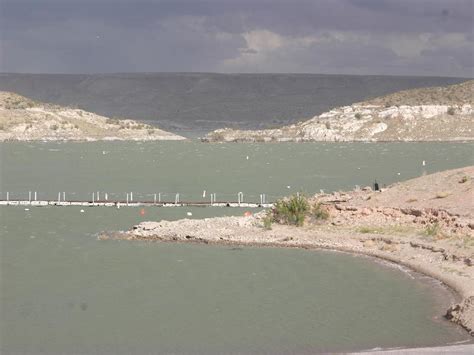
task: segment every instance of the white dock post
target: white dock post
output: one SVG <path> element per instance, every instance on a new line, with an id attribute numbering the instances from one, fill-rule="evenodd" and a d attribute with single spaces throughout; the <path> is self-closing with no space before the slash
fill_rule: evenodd
<path id="1" fill-rule="evenodd" d="M 109 194 L 105 193 L 105 200 L 108 201 L 108 195 Z"/>
<path id="2" fill-rule="evenodd" d="M 100 199 L 99 191 L 97 191 L 97 201 L 101 200 Z"/>
<path id="3" fill-rule="evenodd" d="M 92 196 L 92 204 L 96 203 L 95 202 L 95 194 L 93 191 Z"/>
<path id="4" fill-rule="evenodd" d="M 175 204 L 178 204 L 179 202 L 179 193 L 176 193 L 175 200 Z"/>
<path id="5" fill-rule="evenodd" d="M 239 204 L 243 203 L 243 194 L 244 193 L 240 192 L 238 194 L 238 204 L 241 205 Z"/>
<path id="6" fill-rule="evenodd" d="M 37 201 L 37 191 L 35 191 L 34 194 L 34 200 Z"/>
<path id="7" fill-rule="evenodd" d="M 66 202 L 65 193 L 64 191 L 63 194 L 63 202 Z"/>
<path id="8" fill-rule="evenodd" d="M 213 204 L 213 195 L 211 192 L 210 197 L 210 203 L 212 207 Z"/>
<path id="9" fill-rule="evenodd" d="M 262 194 L 263 205 L 264 204 L 266 203 L 266 198 L 265 194 Z"/>
<path id="10" fill-rule="evenodd" d="M 58 192 L 58 202 L 57 200 L 58 204 L 59 204 L 61 200 L 61 194 L 62 193 Z"/>
<path id="11" fill-rule="evenodd" d="M 158 202 L 161 202 L 161 192 L 159 192 L 158 195 Z"/>
<path id="12" fill-rule="evenodd" d="M 126 203 L 128 207 L 129 204 L 129 193 L 126 193 Z"/>
<path id="13" fill-rule="evenodd" d="M 31 204 L 31 191 L 29 191 L 29 193 L 28 197 L 29 195 L 28 199 L 30 204 Z"/>
<path id="14" fill-rule="evenodd" d="M 133 192 L 130 192 L 130 202 L 134 201 L 133 200 Z"/>
<path id="15" fill-rule="evenodd" d="M 8 201 L 9 203 L 9 192 L 6 192 L 7 203 Z"/>
<path id="16" fill-rule="evenodd" d="M 157 200 L 157 195 L 155 192 L 154 197 L 154 204 L 156 204 Z"/>
<path id="17" fill-rule="evenodd" d="M 214 199 L 213 197 L 214 200 L 214 203 L 218 202 L 217 201 L 216 193 L 212 194 L 214 195 Z"/>

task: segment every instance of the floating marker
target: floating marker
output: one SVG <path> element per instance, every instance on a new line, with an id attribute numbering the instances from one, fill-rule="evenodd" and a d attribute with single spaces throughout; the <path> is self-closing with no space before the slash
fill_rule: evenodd
<path id="1" fill-rule="evenodd" d="M 85 212 L 83 208 L 82 210 L 81 208 L 80 213 L 84 213 Z"/>
<path id="2" fill-rule="evenodd" d="M 422 166 L 425 166 L 426 165 L 426 161 L 424 159 L 422 162 Z"/>
<path id="3" fill-rule="evenodd" d="M 142 208 L 140 211 L 140 215 L 144 216 L 145 214 L 145 209 Z"/>
<path id="4" fill-rule="evenodd" d="M 192 216 L 192 212 L 187 212 L 187 216 Z"/>

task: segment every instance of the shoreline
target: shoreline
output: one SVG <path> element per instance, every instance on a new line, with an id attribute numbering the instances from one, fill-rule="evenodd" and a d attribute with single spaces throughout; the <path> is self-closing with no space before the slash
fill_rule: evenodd
<path id="1" fill-rule="evenodd" d="M 113 235 L 99 235 L 99 240 L 118 239 L 123 239 L 137 241 L 183 244 L 204 244 L 218 246 L 241 247 L 282 248 L 304 249 L 311 251 L 321 251 L 341 253 L 357 257 L 363 257 L 371 259 L 380 266 L 400 268 L 404 268 L 411 272 L 438 282 L 452 295 L 456 305 L 460 304 L 473 297 L 468 288 L 463 286 L 464 284 L 455 280 L 447 275 L 436 271 L 420 263 L 414 263 L 381 251 L 367 250 L 356 247 L 350 243 L 346 245 L 341 245 L 326 243 L 331 239 L 331 235 L 324 241 L 309 243 L 289 243 L 284 240 L 276 240 L 272 242 L 263 242 L 255 240 L 234 240 L 230 239 L 216 240 L 186 236 L 182 238 L 144 237 L 130 236 L 130 232 L 120 232 Z M 474 331 L 471 323 L 454 322 L 453 326 L 457 326 L 461 328 L 473 337 L 462 344 L 447 344 L 409 348 L 402 347 L 386 349 L 365 349 L 346 352 L 352 354 L 415 354 L 419 351 L 442 353 L 446 352 L 467 353 L 474 351 Z M 447 309 L 441 309 L 439 315 L 446 321 L 450 320 L 445 316 L 452 306 Z M 298 231 L 295 232 L 292 238 L 298 238 Z M 344 235 L 349 240 L 353 241 L 355 239 Z M 255 218 L 251 217 L 236 217 L 239 218 Z M 221 219 L 230 217 L 217 217 Z M 371 240 L 370 236 L 365 240 Z"/>

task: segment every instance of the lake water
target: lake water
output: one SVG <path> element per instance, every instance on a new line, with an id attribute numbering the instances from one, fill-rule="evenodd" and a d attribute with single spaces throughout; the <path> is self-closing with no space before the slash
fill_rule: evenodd
<path id="1" fill-rule="evenodd" d="M 217 208 L 147 208 L 143 217 L 136 208 L 86 208 L 84 214 L 76 207 L 48 208 L 0 207 L 0 249 L 0 341 L 2 354 L 48 354 L 261 353 L 305 353 L 401 346 L 424 346 L 468 340 L 466 333 L 442 319 L 441 310 L 454 301 L 451 293 L 432 280 L 407 273 L 366 258 L 331 252 L 266 248 L 239 248 L 176 244 L 97 240 L 97 233 L 103 230 L 127 229 L 142 220 L 184 218 L 189 211 L 196 218 L 219 215 L 242 214 L 243 209 Z M 370 184 L 376 177 L 382 185 L 439 170 L 473 164 L 472 144 L 225 144 L 207 145 L 194 142 L 166 142 L 162 143 L 15 143 L 1 144 L 1 192 L 24 198 L 29 190 L 38 191 L 40 197 L 57 197 L 57 191 L 66 191 L 69 198 L 86 198 L 96 190 L 119 196 L 133 189 L 137 198 L 149 198 L 151 193 L 158 192 L 171 199 L 176 191 L 189 200 L 201 198 L 204 189 L 230 199 L 241 190 L 249 200 L 264 192 L 273 197 L 298 191 L 339 190 Z"/>

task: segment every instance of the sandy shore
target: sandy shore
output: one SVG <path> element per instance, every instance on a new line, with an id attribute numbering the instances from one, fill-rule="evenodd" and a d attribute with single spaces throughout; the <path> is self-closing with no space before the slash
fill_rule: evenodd
<path id="1" fill-rule="evenodd" d="M 187 219 L 176 221 L 143 222 L 126 232 L 111 232 L 100 234 L 99 239 L 116 239 L 254 246 L 288 247 L 312 249 L 328 249 L 372 256 L 402 265 L 439 280 L 459 294 L 460 302 L 441 312 L 449 319 L 463 327 L 474 337 L 474 247 L 473 192 L 474 166 L 425 176 L 392 186 L 381 192 L 374 192 L 367 188 L 355 191 L 314 196 L 312 203 L 322 203 L 329 213 L 329 219 L 322 221 L 309 218 L 302 227 L 274 224 L 270 230 L 263 227 L 264 213 L 241 217 L 225 217 L 196 220 Z M 461 348 L 471 349 L 470 344 Z"/>

